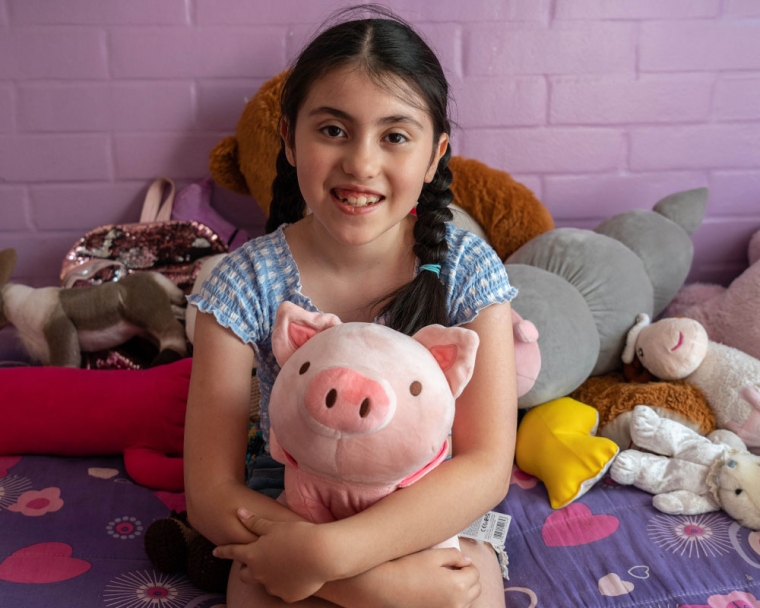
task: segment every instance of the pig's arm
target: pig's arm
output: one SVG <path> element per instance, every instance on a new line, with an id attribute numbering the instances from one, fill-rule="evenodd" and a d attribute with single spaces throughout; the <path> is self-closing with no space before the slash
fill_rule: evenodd
<path id="1" fill-rule="evenodd" d="M 498 304 L 484 309 L 468 327 L 479 333 L 480 341 L 473 378 L 458 400 L 453 432 L 454 457 L 443 463 L 417 482 L 388 496 L 364 511 L 346 519 L 316 526 L 305 535 L 300 525 L 280 524 L 266 527 L 255 545 L 266 544 L 266 559 L 261 562 L 260 577 L 278 588 L 293 589 L 310 580 L 332 581 L 349 578 L 396 559 L 425 549 L 456 535 L 481 515 L 499 503 L 508 489 L 515 444 L 517 401 L 510 305 Z M 299 558 L 298 569 L 290 568 L 295 555 Z"/>

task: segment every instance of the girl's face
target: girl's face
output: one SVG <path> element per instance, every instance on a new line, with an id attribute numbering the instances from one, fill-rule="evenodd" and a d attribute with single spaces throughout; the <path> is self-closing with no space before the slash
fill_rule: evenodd
<path id="1" fill-rule="evenodd" d="M 415 205 L 425 182 L 431 181 L 448 142 L 448 136 L 443 133 L 435 143 L 432 120 L 423 109 L 424 103 L 399 80 L 401 96 L 376 85 L 360 70 L 347 67 L 329 73 L 315 82 L 298 114 L 292 146 L 286 145 L 288 160 L 296 167 L 300 189 L 315 219 L 323 225 L 332 236 L 342 243 L 356 245 L 370 242 L 401 222 Z M 283 139 L 288 142 L 287 124 L 282 122 Z"/>

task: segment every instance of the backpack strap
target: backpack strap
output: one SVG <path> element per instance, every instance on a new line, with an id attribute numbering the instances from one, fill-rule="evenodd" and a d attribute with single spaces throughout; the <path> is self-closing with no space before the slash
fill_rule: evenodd
<path id="1" fill-rule="evenodd" d="M 169 221 L 171 218 L 172 210 L 175 194 L 175 185 L 172 179 L 163 177 L 159 177 L 152 182 L 148 190 L 144 201 L 140 218 L 140 223 Z M 168 185 L 168 192 L 165 199 L 163 199 L 163 193 Z"/>

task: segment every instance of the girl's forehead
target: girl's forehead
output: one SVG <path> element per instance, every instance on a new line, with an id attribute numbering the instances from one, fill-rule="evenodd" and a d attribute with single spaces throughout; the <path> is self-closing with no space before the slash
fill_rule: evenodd
<path id="1" fill-rule="evenodd" d="M 426 103 L 419 93 L 403 79 L 393 74 L 383 75 L 380 79 L 371 77 L 364 70 L 353 67 L 345 67 L 331 71 L 314 81 L 300 111 L 308 115 L 323 109 L 339 110 L 356 119 L 364 118 L 409 117 L 432 129 L 432 122 L 428 113 Z"/>

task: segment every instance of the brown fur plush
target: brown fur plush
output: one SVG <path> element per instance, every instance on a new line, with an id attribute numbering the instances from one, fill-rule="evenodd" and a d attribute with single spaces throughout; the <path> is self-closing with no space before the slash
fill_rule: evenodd
<path id="1" fill-rule="evenodd" d="M 554 228 L 554 222 L 549 212 L 527 187 L 517 182 L 506 172 L 490 168 L 479 161 L 453 156 L 450 161 L 453 178 L 452 190 L 455 203 L 472 216 L 483 228 L 489 240 L 501 259 L 505 259 L 523 244 L 534 237 Z M 281 143 L 278 127 L 280 95 L 287 71 L 277 75 L 265 83 L 246 105 L 238 122 L 235 135 L 224 138 L 211 151 L 209 169 L 216 183 L 237 193 L 253 196 L 264 212 L 268 214 L 271 197 L 271 185 L 276 173 L 275 166 Z"/>
<path id="2" fill-rule="evenodd" d="M 614 372 L 608 374 L 591 377 L 570 395 L 573 399 L 592 406 L 599 411 L 599 427 L 596 434 L 614 440 L 623 450 L 630 447 L 629 419 L 635 406 L 641 404 L 650 406 L 661 416 L 676 420 L 702 435 L 706 435 L 716 429 L 716 420 L 714 414 L 702 392 L 694 386 L 684 381 L 627 382 L 622 373 Z"/>

